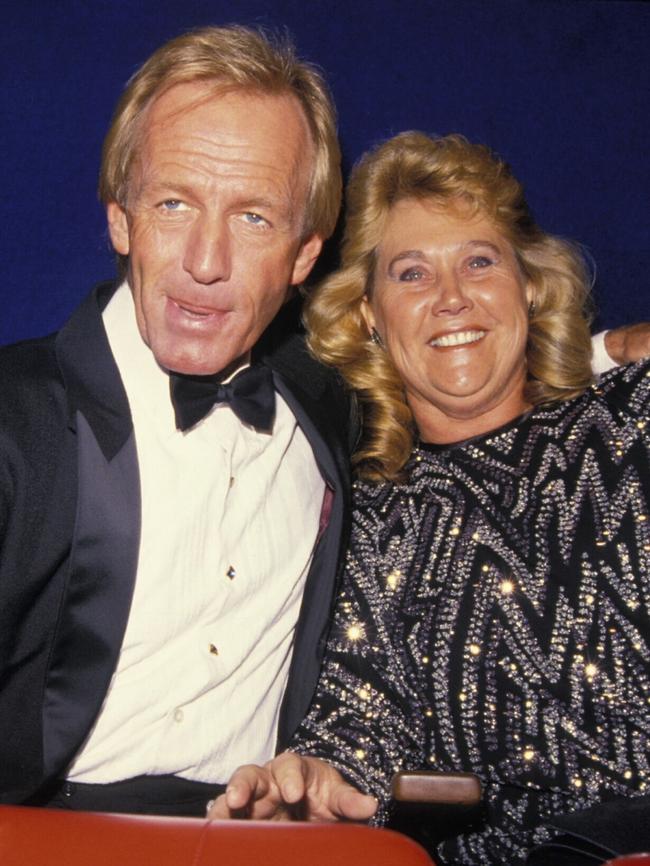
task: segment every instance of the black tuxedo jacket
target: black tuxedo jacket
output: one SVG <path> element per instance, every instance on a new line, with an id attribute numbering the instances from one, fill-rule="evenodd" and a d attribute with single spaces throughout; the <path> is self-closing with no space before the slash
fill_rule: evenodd
<path id="1" fill-rule="evenodd" d="M 104 283 L 90 295 L 58 334 L 0 349 L 0 802 L 24 802 L 50 781 L 61 777 L 84 741 L 101 706 L 116 665 L 132 597 L 139 546 L 140 518 L 139 479 L 134 435 L 127 399 L 104 330 L 100 313 L 115 289 Z M 349 404 L 336 378 L 309 357 L 299 336 L 283 337 L 270 332 L 260 344 L 261 359 L 273 369 L 276 387 L 290 406 L 309 441 L 333 499 L 329 518 L 316 546 L 296 630 L 289 680 L 281 710 L 278 748 L 284 747 L 308 707 L 317 679 L 331 609 L 337 568 L 347 538 L 349 505 Z"/>

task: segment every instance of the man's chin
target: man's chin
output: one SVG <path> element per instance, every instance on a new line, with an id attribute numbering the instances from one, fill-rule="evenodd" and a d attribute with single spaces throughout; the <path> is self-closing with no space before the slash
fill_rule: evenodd
<path id="1" fill-rule="evenodd" d="M 221 378 L 226 378 L 248 361 L 248 352 L 235 358 L 221 356 L 217 357 L 204 354 L 197 356 L 178 355 L 171 353 L 162 353 L 158 355 L 154 352 L 158 365 L 168 372 L 178 373 L 183 375 L 208 376 L 219 374 Z"/>
<path id="2" fill-rule="evenodd" d="M 169 373 L 176 373 L 184 375 L 201 376 L 212 376 L 221 372 L 223 368 L 213 364 L 199 363 L 191 363 L 179 361 L 180 362 L 171 362 L 168 364 L 158 364 Z"/>

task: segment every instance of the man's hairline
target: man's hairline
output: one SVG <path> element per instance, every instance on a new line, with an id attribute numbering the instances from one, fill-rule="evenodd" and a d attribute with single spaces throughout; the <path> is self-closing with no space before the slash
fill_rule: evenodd
<path id="1" fill-rule="evenodd" d="M 131 157 L 128 168 L 128 174 L 121 202 L 116 196 L 107 203 L 115 203 L 126 215 L 129 211 L 129 202 L 132 184 L 132 173 L 142 147 L 145 134 L 147 119 L 155 103 L 173 88 L 181 85 L 206 84 L 206 94 L 177 109 L 173 114 L 180 114 L 203 101 L 208 101 L 216 95 L 224 95 L 235 92 L 256 94 L 261 97 L 290 97 L 298 109 L 303 122 L 312 151 L 311 158 L 311 171 L 306 184 L 304 211 L 299 238 L 303 241 L 318 233 L 314 225 L 307 226 L 307 218 L 315 177 L 318 148 L 311 125 L 302 101 L 293 89 L 287 85 L 277 90 L 266 89 L 262 85 L 233 82 L 215 76 L 174 81 L 166 85 L 163 84 L 152 93 L 134 120 L 132 136 Z"/>

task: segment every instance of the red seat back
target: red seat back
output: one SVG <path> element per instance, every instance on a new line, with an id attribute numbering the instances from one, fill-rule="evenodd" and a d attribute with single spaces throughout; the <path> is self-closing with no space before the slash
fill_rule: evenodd
<path id="1" fill-rule="evenodd" d="M 639 853 L 637 854 L 624 855 L 622 856 L 608 861 L 602 866 L 650 866 L 650 853 Z"/>
<path id="2" fill-rule="evenodd" d="M 167 818 L 89 813 L 8 806 L 0 806 L 0 865 L 5 866 L 277 866 L 407 866 L 433 866 L 430 858 L 416 843 L 398 833 L 349 824 L 267 823 L 246 821 L 214 822 L 188 818 Z"/>

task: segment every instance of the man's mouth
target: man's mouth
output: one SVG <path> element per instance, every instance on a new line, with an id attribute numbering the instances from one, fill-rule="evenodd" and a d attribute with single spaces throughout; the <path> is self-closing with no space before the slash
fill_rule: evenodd
<path id="1" fill-rule="evenodd" d="M 197 306 L 176 300 L 172 302 L 177 306 L 177 308 L 185 314 L 193 318 L 204 319 L 223 311 Z"/>
<path id="2" fill-rule="evenodd" d="M 183 299 L 168 297 L 167 302 L 167 308 L 170 321 L 175 321 L 179 327 L 213 327 L 222 324 L 232 311 L 232 307 L 209 306 L 195 303 Z"/>
<path id="3" fill-rule="evenodd" d="M 221 329 L 232 313 L 232 309 L 196 304 L 184 299 L 174 298 L 167 296 L 166 317 L 169 328 L 177 329 L 179 333 L 199 335 L 199 334 L 214 336 L 215 331 Z"/>
<path id="4" fill-rule="evenodd" d="M 465 330 L 441 335 L 429 341 L 429 346 L 442 348 L 462 346 L 476 342 L 480 340 L 485 336 L 487 332 L 482 330 Z"/>

